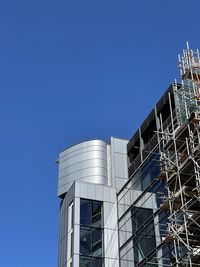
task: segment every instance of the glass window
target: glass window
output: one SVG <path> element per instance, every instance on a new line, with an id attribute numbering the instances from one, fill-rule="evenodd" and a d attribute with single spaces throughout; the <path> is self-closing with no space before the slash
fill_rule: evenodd
<path id="1" fill-rule="evenodd" d="M 133 189 L 138 190 L 144 191 L 150 184 L 158 175 L 160 171 L 159 155 L 156 150 L 148 160 L 134 175 L 131 179 L 133 179 L 132 180 L 133 186 L 132 184 Z"/>
<path id="2" fill-rule="evenodd" d="M 74 208 L 73 207 L 73 202 L 69 205 L 68 210 L 68 227 L 67 232 L 68 230 L 67 246 L 68 254 L 69 258 L 72 258 L 73 248 L 73 216 L 74 218 L 73 212 Z"/>
<path id="3" fill-rule="evenodd" d="M 85 228 L 81 227 L 80 232 L 80 253 L 81 255 L 85 255 L 90 256 L 91 254 L 92 242 L 91 229 L 89 228 Z"/>
<path id="4" fill-rule="evenodd" d="M 80 209 L 80 224 L 86 226 L 90 226 L 91 224 L 91 218 L 92 206 L 92 202 L 88 200 L 82 199 L 81 198 Z"/>
<path id="5" fill-rule="evenodd" d="M 95 229 L 94 231 L 93 229 L 92 236 L 92 255 L 97 257 L 101 257 L 102 255 L 102 230 L 100 229 Z"/>
<path id="6" fill-rule="evenodd" d="M 84 226 L 90 226 L 94 227 L 101 228 L 101 218 L 102 208 L 102 204 L 101 202 L 93 201 L 89 200 L 81 199 L 80 214 L 80 224 Z"/>
<path id="7" fill-rule="evenodd" d="M 92 261 L 92 267 L 102 267 L 103 265 L 103 259 L 99 258 L 93 258 Z"/>
<path id="8" fill-rule="evenodd" d="M 103 265 L 103 259 L 101 258 L 95 258 L 85 257 L 81 256 L 80 259 L 80 267 L 102 267 Z"/>
<path id="9" fill-rule="evenodd" d="M 103 267 L 103 236 L 102 209 L 103 205 L 102 202 L 90 200 L 82 199 L 80 201 L 80 266 L 85 267 Z"/>
<path id="10" fill-rule="evenodd" d="M 145 258 L 151 251 L 155 246 L 156 248 L 155 233 L 153 215 L 153 210 L 151 209 L 134 207 L 132 210 L 132 216 L 133 234 L 135 234 L 136 235 L 134 239 L 134 262 L 137 264 Z"/>
<path id="11" fill-rule="evenodd" d="M 91 258 L 84 257 L 80 257 L 80 265 L 79 263 L 80 267 L 92 267 L 92 265 Z"/>
<path id="12" fill-rule="evenodd" d="M 99 202 L 93 202 L 92 209 L 92 221 L 93 227 L 101 227 L 101 214 L 102 204 Z"/>

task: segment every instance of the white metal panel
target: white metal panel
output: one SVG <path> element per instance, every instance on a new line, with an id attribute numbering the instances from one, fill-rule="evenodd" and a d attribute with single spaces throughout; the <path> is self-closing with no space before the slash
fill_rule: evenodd
<path id="1" fill-rule="evenodd" d="M 67 149 L 60 154 L 59 159 L 59 167 L 58 190 L 58 194 L 59 196 L 67 192 L 72 184 L 76 180 L 81 180 L 92 183 L 97 184 L 107 184 L 107 178 L 108 174 L 107 167 L 107 146 L 106 142 L 99 140 L 93 140 L 91 141 L 83 142 Z"/>

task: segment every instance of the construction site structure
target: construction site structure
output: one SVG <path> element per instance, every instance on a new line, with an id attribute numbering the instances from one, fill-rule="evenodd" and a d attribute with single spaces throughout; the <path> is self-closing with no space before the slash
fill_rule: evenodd
<path id="1" fill-rule="evenodd" d="M 198 50 L 194 51 L 190 49 L 187 42 L 187 47 L 183 51 L 183 55 L 179 57 L 179 63 L 181 83 L 174 82 L 160 100 L 147 118 L 129 142 L 128 145 L 128 153 L 130 161 L 129 172 L 129 180 L 118 193 L 119 233 L 119 240 L 121 267 L 134 266 L 155 266 L 166 267 L 170 266 L 183 267 L 200 267 L 200 55 Z"/>
<path id="2" fill-rule="evenodd" d="M 175 95 L 177 103 L 177 109 L 176 111 L 177 117 L 173 116 L 171 106 L 171 123 L 165 130 L 161 124 L 160 140 L 161 162 L 161 177 L 166 180 L 167 195 L 160 209 L 169 209 L 168 226 L 166 237 L 162 240 L 172 246 L 172 257 L 171 262 L 173 266 L 186 266 L 195 267 L 200 266 L 200 104 L 200 58 L 199 51 L 192 51 L 187 43 L 187 47 L 183 52 L 183 56 L 179 56 L 179 63 L 182 82 L 181 87 L 175 90 Z"/>
<path id="3" fill-rule="evenodd" d="M 190 50 L 188 43 L 181 57 L 179 55 L 179 63 L 181 82 L 173 82 L 162 96 L 130 140 L 126 140 L 112 137 L 106 142 L 102 140 L 91 140 L 82 142 L 69 147 L 61 152 L 57 161 L 59 167 L 58 184 L 58 195 L 60 199 L 60 222 L 58 267 L 170 267 L 200 267 L 200 56 L 199 51 Z"/>

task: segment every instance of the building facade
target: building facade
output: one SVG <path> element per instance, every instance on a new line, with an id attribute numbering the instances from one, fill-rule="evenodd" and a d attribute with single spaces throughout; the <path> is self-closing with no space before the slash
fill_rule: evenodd
<path id="1" fill-rule="evenodd" d="M 118 228 L 117 201 L 116 190 L 120 188 L 128 179 L 127 154 L 127 141 L 115 138 L 111 138 L 109 143 L 99 140 L 93 140 L 81 143 L 64 150 L 59 156 L 58 196 L 61 198 L 60 215 L 59 259 L 58 267 L 75 266 L 114 266 L 119 267 L 119 251 Z"/>
<path id="2" fill-rule="evenodd" d="M 92 140 L 75 145 L 63 151 L 59 156 L 58 195 L 61 199 L 60 212 L 59 258 L 58 267 L 78 266 L 87 267 L 123 267 L 140 266 L 151 267 L 155 266 L 164 267 L 172 266 L 191 267 L 200 267 L 200 111 L 199 107 L 200 95 L 200 56 L 198 51 L 193 51 L 187 46 L 179 60 L 181 79 L 181 83 L 173 82 L 129 141 L 112 137 L 108 143 L 98 140 Z"/>

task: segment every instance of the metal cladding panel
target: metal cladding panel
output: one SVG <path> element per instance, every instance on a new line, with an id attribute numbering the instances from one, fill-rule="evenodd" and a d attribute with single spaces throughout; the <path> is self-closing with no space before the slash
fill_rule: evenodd
<path id="1" fill-rule="evenodd" d="M 68 191 L 74 181 L 79 180 L 86 182 L 97 184 L 107 184 L 108 175 L 107 166 L 107 146 L 106 142 L 99 140 L 92 140 L 75 145 L 71 147 L 60 153 L 59 158 L 59 166 L 58 189 L 58 196 L 60 196 Z"/>
<path id="2" fill-rule="evenodd" d="M 111 154 L 112 174 L 112 186 L 116 188 L 118 190 L 120 190 L 123 183 L 125 184 L 125 183 L 128 179 L 128 171 L 127 173 L 128 167 L 127 149 L 127 145 L 128 141 L 126 140 L 116 138 L 112 137 L 111 140 Z"/>

